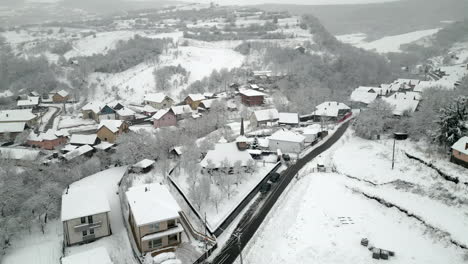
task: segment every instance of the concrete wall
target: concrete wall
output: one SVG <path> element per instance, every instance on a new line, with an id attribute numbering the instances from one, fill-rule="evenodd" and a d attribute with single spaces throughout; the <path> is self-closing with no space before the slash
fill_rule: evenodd
<path id="1" fill-rule="evenodd" d="M 76 218 L 78 219 L 73 219 L 63 222 L 64 228 L 64 238 L 67 244 L 67 245 L 71 245 L 83 242 L 83 236 L 82 231 L 77 231 L 73 228 L 76 226 L 82 225 L 81 218 Z M 96 223 L 101 222 L 101 226 L 94 229 L 94 234 L 96 239 L 102 237 L 107 236 L 111 234 L 109 218 L 108 217 L 108 213 L 102 213 L 100 214 L 93 215 L 93 222 Z M 86 224 L 88 220 L 86 216 Z M 88 236 L 89 234 L 89 230 L 87 230 Z"/>

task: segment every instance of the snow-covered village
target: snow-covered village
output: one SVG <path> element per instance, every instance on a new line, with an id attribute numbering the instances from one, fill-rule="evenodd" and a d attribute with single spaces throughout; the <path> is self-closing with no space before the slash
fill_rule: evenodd
<path id="1" fill-rule="evenodd" d="M 5 0 L 0 2 L 0 264 L 215 264 L 380 263 L 413 264 L 468 263 L 468 3 L 464 0 L 293 0 L 209 1 L 141 0 Z"/>

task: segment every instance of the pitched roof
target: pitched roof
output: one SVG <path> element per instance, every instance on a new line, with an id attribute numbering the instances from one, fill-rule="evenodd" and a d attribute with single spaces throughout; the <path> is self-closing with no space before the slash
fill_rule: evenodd
<path id="1" fill-rule="evenodd" d="M 126 193 L 126 196 L 137 226 L 142 226 L 153 223 L 179 218 L 179 213 L 181 210 L 179 206 L 169 191 L 166 186 L 156 183 L 148 184 L 131 187 Z"/>
<path id="2" fill-rule="evenodd" d="M 149 93 L 151 94 L 146 94 L 144 97 L 144 101 L 159 103 L 161 103 L 167 98 L 172 100 L 171 98 L 167 96 L 163 93 Z"/>
<path id="3" fill-rule="evenodd" d="M 0 111 L 0 122 L 7 122 L 22 121 L 26 122 L 36 118 L 36 115 L 32 113 L 32 109 L 25 109 L 23 110 L 6 110 Z"/>
<path id="4" fill-rule="evenodd" d="M 171 109 L 174 113 L 176 115 L 190 114 L 192 111 L 191 107 L 187 105 L 178 105 L 180 106 L 175 106 L 171 107 Z"/>
<path id="5" fill-rule="evenodd" d="M 78 253 L 68 256 L 62 258 L 61 261 L 62 264 L 113 264 L 105 247 L 98 247 L 98 248 L 94 248 Z"/>
<path id="6" fill-rule="evenodd" d="M 361 102 L 365 104 L 369 104 L 375 100 L 379 94 L 361 90 L 354 90 L 351 95 L 351 101 L 357 102 Z"/>
<path id="7" fill-rule="evenodd" d="M 275 109 L 265 109 L 263 110 L 258 110 L 253 113 L 254 117 L 255 115 L 256 120 L 260 122 L 261 121 L 278 120 L 279 118 L 279 114 L 277 110 Z"/>
<path id="8" fill-rule="evenodd" d="M 101 120 L 100 124 L 99 125 L 98 130 L 104 127 L 108 128 L 111 132 L 115 133 L 119 131 L 120 128 L 124 122 L 123 120 Z"/>
<path id="9" fill-rule="evenodd" d="M 279 123 L 286 124 L 299 124 L 299 115 L 296 113 L 279 113 Z"/>
<path id="10" fill-rule="evenodd" d="M 244 95 L 249 97 L 256 96 L 263 96 L 267 95 L 261 92 L 249 89 L 244 89 L 246 90 L 242 90 L 238 92 L 242 95 Z"/>
<path id="11" fill-rule="evenodd" d="M 384 100 L 388 103 L 394 107 L 393 112 L 394 115 L 401 115 L 406 111 L 414 112 L 417 108 L 419 104 L 419 100 L 413 95 L 408 95 L 404 93 L 396 93 L 388 97 L 384 97 L 383 100 Z"/>
<path id="12" fill-rule="evenodd" d="M 84 111 L 91 111 L 95 113 L 99 113 L 100 112 L 103 107 L 104 109 L 105 104 L 100 102 L 91 102 L 82 107 L 83 112 Z"/>
<path id="13" fill-rule="evenodd" d="M 144 159 L 140 161 L 132 166 L 132 167 L 136 168 L 140 168 L 144 169 L 154 164 L 156 162 L 153 160 L 148 159 Z"/>
<path id="14" fill-rule="evenodd" d="M 283 141 L 299 143 L 304 142 L 305 138 L 304 136 L 298 134 L 288 130 L 280 130 L 276 132 L 273 135 L 269 137 L 269 140 Z"/>
<path id="15" fill-rule="evenodd" d="M 28 139 L 34 141 L 42 141 L 47 140 L 45 141 L 54 140 L 58 138 L 58 137 L 64 135 L 52 129 L 50 129 L 46 131 L 48 132 L 42 133 L 41 133 L 38 135 L 32 132 L 30 135 Z"/>
<path id="16" fill-rule="evenodd" d="M 87 145 L 83 145 L 63 155 L 63 159 L 64 158 L 69 161 L 73 159 L 89 152 L 93 150 L 93 149 L 91 146 Z"/>
<path id="17" fill-rule="evenodd" d="M 154 113 L 158 111 L 157 109 L 156 109 L 150 105 L 145 105 L 142 110 L 145 112 L 152 113 Z"/>
<path id="18" fill-rule="evenodd" d="M 107 142 L 104 141 L 99 144 L 93 147 L 96 149 L 101 150 L 106 150 L 110 148 L 115 145 L 116 144 L 114 144 Z"/>
<path id="19" fill-rule="evenodd" d="M 84 134 L 74 134 L 71 136 L 70 143 L 71 144 L 87 145 L 91 145 L 95 144 L 97 137 L 97 135 L 95 134 L 86 135 Z"/>
<path id="20" fill-rule="evenodd" d="M 202 94 L 189 94 L 187 97 L 192 99 L 194 101 L 201 101 L 206 99 L 204 95 Z"/>
<path id="21" fill-rule="evenodd" d="M 39 104 L 39 97 L 28 97 L 27 99 L 23 100 L 19 100 L 17 101 L 17 105 L 18 107 L 23 106 L 35 106 Z"/>
<path id="22" fill-rule="evenodd" d="M 218 100 L 216 99 L 206 99 L 207 100 L 203 100 L 201 103 L 206 109 L 210 109 L 213 103 L 214 102 Z"/>
<path id="23" fill-rule="evenodd" d="M 160 119 L 169 112 L 173 110 L 170 109 L 162 109 L 160 110 L 153 115 L 152 118 L 154 120 L 158 120 Z"/>
<path id="24" fill-rule="evenodd" d="M 123 108 L 119 110 L 117 110 L 117 114 L 120 116 L 131 116 L 135 115 L 135 112 L 132 110 L 126 107 Z"/>
<path id="25" fill-rule="evenodd" d="M 468 136 L 465 136 L 461 138 L 456 142 L 452 145 L 452 149 L 453 149 L 462 153 L 466 155 L 468 155 L 468 150 L 467 146 L 468 142 Z"/>
<path id="26" fill-rule="evenodd" d="M 61 90 L 57 92 L 57 94 L 63 97 L 65 97 L 69 95 L 69 93 L 68 92 L 64 90 Z"/>
<path id="27" fill-rule="evenodd" d="M 213 150 L 209 150 L 206 156 L 201 162 L 201 166 L 206 168 L 208 165 L 208 161 L 211 161 L 215 168 L 221 168 L 225 160 L 229 162 L 232 167 L 236 161 L 240 161 L 243 166 L 247 166 L 248 162 L 253 160 L 249 153 L 245 151 L 240 151 L 237 146 L 235 142 L 229 143 L 221 143 L 215 144 L 215 148 Z"/>
<path id="28" fill-rule="evenodd" d="M 65 190 L 62 196 L 61 221 L 67 221 L 73 219 L 79 218 L 111 211 L 110 210 L 110 206 L 106 195 L 103 191 L 96 188 L 92 186 L 82 186 L 74 187 L 73 184 L 69 186 L 68 190 Z"/>
<path id="29" fill-rule="evenodd" d="M 21 132 L 25 130 L 26 123 L 24 122 L 13 122 L 9 123 L 0 123 L 0 133 L 16 133 Z"/>
<path id="30" fill-rule="evenodd" d="M 316 107 L 314 114 L 315 115 L 319 116 L 336 117 L 338 116 L 339 110 L 347 110 L 351 108 L 349 107 L 343 103 L 333 102 L 324 102 Z"/>

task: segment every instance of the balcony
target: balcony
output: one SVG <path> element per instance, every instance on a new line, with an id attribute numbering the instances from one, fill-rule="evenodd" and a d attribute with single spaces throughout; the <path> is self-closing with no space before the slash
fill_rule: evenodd
<path id="1" fill-rule="evenodd" d="M 74 227 L 74 231 L 77 232 L 81 232 L 86 230 L 100 228 L 102 225 L 102 221 L 97 221 L 99 222 L 89 223 L 81 224 Z"/>
<path id="2" fill-rule="evenodd" d="M 83 236 L 83 240 L 84 242 L 92 240 L 96 239 L 95 238 L 95 234 L 89 234 L 85 236 Z"/>

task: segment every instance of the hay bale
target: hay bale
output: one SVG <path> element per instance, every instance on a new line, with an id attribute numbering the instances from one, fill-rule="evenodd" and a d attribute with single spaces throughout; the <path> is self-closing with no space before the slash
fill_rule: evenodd
<path id="1" fill-rule="evenodd" d="M 372 251 L 372 258 L 375 259 L 380 259 L 380 249 L 376 248 L 375 247 Z"/>

